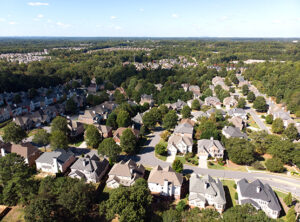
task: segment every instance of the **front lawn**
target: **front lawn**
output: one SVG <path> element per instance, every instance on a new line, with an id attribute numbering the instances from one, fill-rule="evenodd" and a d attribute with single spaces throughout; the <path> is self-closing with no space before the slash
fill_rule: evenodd
<path id="1" fill-rule="evenodd" d="M 235 186 L 234 188 L 235 184 L 235 181 L 233 180 L 224 180 L 220 181 L 222 182 L 224 189 L 227 202 L 227 208 L 231 207 L 236 205 L 235 195 L 236 191 Z"/>
<path id="2" fill-rule="evenodd" d="M 155 157 L 156 157 L 161 160 L 166 161 L 167 157 L 168 156 L 164 156 L 157 154 L 155 151 Z"/>

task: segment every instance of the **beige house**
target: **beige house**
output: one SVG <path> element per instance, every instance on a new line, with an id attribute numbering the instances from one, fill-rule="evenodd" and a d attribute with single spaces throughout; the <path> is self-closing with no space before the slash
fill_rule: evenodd
<path id="1" fill-rule="evenodd" d="M 240 130 L 242 130 L 244 127 L 246 123 L 244 121 L 241 117 L 237 116 L 235 116 L 228 120 L 230 122 L 237 128 Z"/>
<path id="2" fill-rule="evenodd" d="M 223 146 L 219 140 L 215 140 L 212 138 L 210 139 L 206 139 L 198 140 L 198 155 L 200 159 L 206 159 L 210 156 L 216 158 L 223 158 L 225 148 Z"/>
<path id="3" fill-rule="evenodd" d="M 223 104 L 226 108 L 228 110 L 233 107 L 235 107 L 238 103 L 239 102 L 235 99 L 231 97 L 226 97 L 225 99 L 224 97 Z"/>

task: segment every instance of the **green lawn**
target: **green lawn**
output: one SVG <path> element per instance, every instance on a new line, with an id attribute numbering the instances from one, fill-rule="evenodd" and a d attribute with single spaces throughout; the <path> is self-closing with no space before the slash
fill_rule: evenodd
<path id="1" fill-rule="evenodd" d="M 157 154 L 155 151 L 155 157 L 156 157 L 161 160 L 166 161 L 167 157 L 168 156 L 164 156 Z"/>
<path id="2" fill-rule="evenodd" d="M 212 165 L 210 165 L 208 161 L 208 165 L 207 163 L 209 169 L 224 170 L 240 171 L 247 172 L 246 166 L 240 165 L 234 166 L 232 167 L 222 166 L 216 162 L 210 162 L 214 164 Z"/>
<path id="3" fill-rule="evenodd" d="M 274 191 L 277 195 L 279 198 L 285 198 L 283 197 L 287 196 L 287 194 L 277 190 L 274 190 Z"/>
<path id="4" fill-rule="evenodd" d="M 220 165 L 220 164 L 214 162 L 210 162 L 208 161 L 207 165 L 209 169 L 226 170 L 225 169 L 225 167 Z M 211 163 L 214 165 L 209 164 Z"/>
<path id="5" fill-rule="evenodd" d="M 220 181 L 222 182 L 224 189 L 227 201 L 227 207 L 230 207 L 231 205 L 235 206 L 236 204 L 235 198 L 234 198 L 236 191 L 236 189 L 234 187 L 235 181 L 233 180 L 224 180 Z M 229 197 L 230 195 L 230 199 L 228 199 Z"/>

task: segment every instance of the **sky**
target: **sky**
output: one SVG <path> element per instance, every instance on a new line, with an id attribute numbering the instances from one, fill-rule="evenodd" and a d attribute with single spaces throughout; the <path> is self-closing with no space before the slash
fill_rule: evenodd
<path id="1" fill-rule="evenodd" d="M 0 0 L 0 36 L 72 36 L 123 37 L 300 37 L 300 0 L 180 0 L 65 0 Z"/>

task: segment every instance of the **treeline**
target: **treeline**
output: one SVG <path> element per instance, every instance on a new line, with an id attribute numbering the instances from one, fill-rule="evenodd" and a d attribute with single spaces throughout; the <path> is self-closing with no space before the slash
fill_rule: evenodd
<path id="1" fill-rule="evenodd" d="M 288 108 L 291 112 L 295 113 L 300 110 L 300 62 L 271 63 L 266 62 L 266 63 L 257 64 L 249 67 L 249 69 L 245 71 L 244 76 L 248 79 L 254 82 L 254 83 L 258 88 L 261 92 L 265 93 L 269 96 L 276 97 L 276 102 L 282 102 L 286 103 Z"/>

